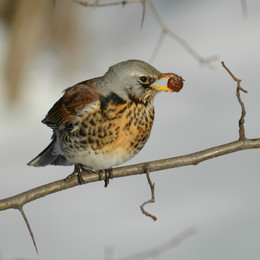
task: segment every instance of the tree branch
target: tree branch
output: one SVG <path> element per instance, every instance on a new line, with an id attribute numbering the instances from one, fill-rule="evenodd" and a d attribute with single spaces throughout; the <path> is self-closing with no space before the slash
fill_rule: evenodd
<path id="1" fill-rule="evenodd" d="M 38 255 L 38 250 L 37 245 L 35 240 L 34 235 L 29 222 L 25 213 L 24 212 L 22 207 L 20 208 L 18 208 L 18 209 L 23 217 L 23 218 L 25 222 L 30 235 L 34 245 L 34 247 Z"/>
<path id="2" fill-rule="evenodd" d="M 72 0 L 76 3 L 81 5 L 85 7 L 106 7 L 111 6 L 122 5 L 123 7 L 127 4 L 133 4 L 140 3 L 145 4 L 146 0 L 137 0 L 121 1 L 109 3 L 88 3 L 87 1 L 77 0 Z"/>
<path id="3" fill-rule="evenodd" d="M 197 152 L 182 156 L 136 164 L 128 166 L 118 167 L 113 169 L 113 179 L 133 175 L 144 174 L 147 168 L 151 172 L 191 165 L 196 165 L 201 162 L 231 153 L 243 150 L 260 148 L 260 138 L 255 139 L 250 139 L 240 140 L 207 149 Z M 77 176 L 67 179 L 63 179 L 47 184 L 37 187 L 14 196 L 0 200 L 0 210 L 4 210 L 12 208 L 18 209 L 22 207 L 26 204 L 37 199 L 51 194 L 57 192 L 71 188 L 79 185 Z M 99 181 L 105 179 L 105 174 L 101 174 L 100 178 L 98 174 L 87 174 L 83 173 L 82 176 L 84 184 Z"/>

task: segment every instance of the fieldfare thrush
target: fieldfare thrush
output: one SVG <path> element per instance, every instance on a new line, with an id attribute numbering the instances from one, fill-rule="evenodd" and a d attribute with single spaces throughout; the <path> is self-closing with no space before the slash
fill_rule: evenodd
<path id="1" fill-rule="evenodd" d="M 62 165 L 75 165 L 75 169 L 74 173 L 79 173 L 80 170 L 104 170 L 123 163 L 127 161 L 137 154 L 143 147 L 147 141 L 150 135 L 154 119 L 154 111 L 153 102 L 156 94 L 160 91 L 179 91 L 183 85 L 183 79 L 177 75 L 172 73 L 162 73 L 147 63 L 139 60 L 128 60 L 110 67 L 104 76 L 84 81 L 66 89 L 64 95 L 56 102 L 42 122 L 53 129 L 52 141 L 47 148 L 42 151 L 38 156 L 27 164 L 31 166 Z M 168 77 L 168 82 L 167 87 L 153 84 L 155 82 Z"/>

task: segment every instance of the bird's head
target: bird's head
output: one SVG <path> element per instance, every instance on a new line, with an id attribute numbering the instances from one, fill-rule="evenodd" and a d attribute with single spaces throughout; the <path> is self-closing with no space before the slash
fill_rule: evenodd
<path id="1" fill-rule="evenodd" d="M 113 66 L 111 66 L 104 76 L 100 78 L 102 83 L 99 84 L 101 93 L 104 95 L 108 95 L 112 92 L 114 93 L 124 100 L 128 100 L 132 97 L 139 99 L 150 96 L 154 97 L 157 92 L 161 91 L 176 91 L 170 87 L 172 86 L 162 86 L 154 84 L 157 81 L 165 78 L 169 78 L 175 76 L 180 78 L 182 83 L 182 78 L 172 73 L 162 73 L 149 64 L 143 61 L 137 60 L 129 60 L 117 64 Z"/>

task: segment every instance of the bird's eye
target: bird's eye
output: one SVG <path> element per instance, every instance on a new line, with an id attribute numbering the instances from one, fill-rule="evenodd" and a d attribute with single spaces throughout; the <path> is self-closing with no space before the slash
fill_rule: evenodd
<path id="1" fill-rule="evenodd" d="M 141 76 L 140 79 L 141 83 L 148 83 L 148 77 L 144 76 Z"/>

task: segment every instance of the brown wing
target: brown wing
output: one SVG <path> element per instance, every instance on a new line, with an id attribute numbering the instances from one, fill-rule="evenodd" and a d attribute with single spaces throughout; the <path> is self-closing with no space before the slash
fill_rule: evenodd
<path id="1" fill-rule="evenodd" d="M 42 120 L 43 123 L 56 130 L 60 125 L 63 125 L 74 119 L 76 115 L 83 107 L 96 101 L 99 99 L 99 96 L 92 86 L 96 83 L 96 79 L 91 79 L 93 80 L 88 80 L 83 82 L 77 83 L 79 84 L 73 86 L 66 89 L 64 94 L 54 105 L 49 111 L 47 115 L 44 120 Z"/>

